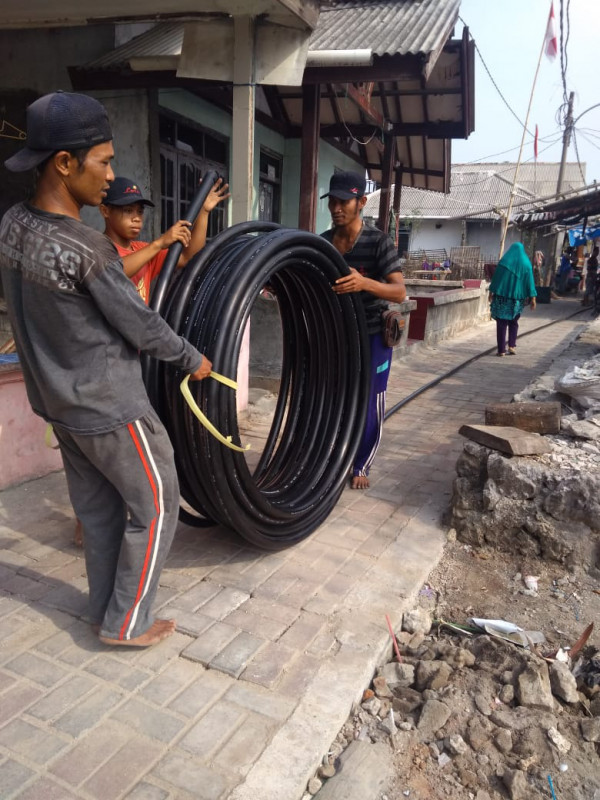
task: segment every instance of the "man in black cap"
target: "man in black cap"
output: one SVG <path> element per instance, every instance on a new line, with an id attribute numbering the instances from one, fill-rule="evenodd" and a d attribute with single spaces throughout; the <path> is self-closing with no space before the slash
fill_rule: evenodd
<path id="1" fill-rule="evenodd" d="M 376 228 L 364 224 L 361 214 L 366 202 L 366 179 L 354 171 L 336 173 L 331 177 L 329 191 L 322 198 L 329 197 L 328 207 L 332 218 L 333 227 L 322 234 L 343 256 L 350 269 L 350 275 L 337 280 L 333 290 L 338 294 L 360 292 L 365 312 L 371 348 L 371 386 L 364 432 L 354 465 L 351 485 L 353 489 L 365 489 L 369 487 L 369 472 L 381 440 L 385 408 L 385 397 L 393 350 L 383 343 L 381 315 L 390 302 L 400 303 L 406 298 L 406 290 L 396 251 L 390 237 Z"/>
<path id="2" fill-rule="evenodd" d="M 0 268 L 10 318 L 32 410 L 52 424 L 61 450 L 71 501 L 85 529 L 84 545 L 89 588 L 90 621 L 105 644 L 151 646 L 174 632 L 175 620 L 153 620 L 152 605 L 177 522 L 179 490 L 170 441 L 149 401 L 141 376 L 140 350 L 179 366 L 199 381 L 210 373 L 212 363 L 172 330 L 158 314 L 146 307 L 123 272 L 121 261 L 112 243 L 105 236 L 80 222 L 80 209 L 85 205 L 98 206 L 104 199 L 114 176 L 110 163 L 113 157 L 112 134 L 106 111 L 98 101 L 85 95 L 58 92 L 38 98 L 27 110 L 27 145 L 4 163 L 10 171 L 38 170 L 38 181 L 32 200 L 13 206 L 0 221 Z"/>
<path id="3" fill-rule="evenodd" d="M 115 245 L 122 259 L 125 273 L 132 280 L 144 302 L 149 304 L 151 283 L 160 273 L 170 245 L 176 242 L 183 243 L 183 249 L 177 264 L 178 269 L 184 267 L 192 257 L 205 246 L 209 212 L 229 196 L 227 184 L 219 177 L 207 197 L 193 226 L 187 220 L 180 220 L 157 239 L 151 242 L 143 242 L 138 240 L 143 224 L 145 206 L 153 207 L 154 203 L 144 197 L 138 185 L 127 177 L 115 177 L 99 209 L 105 221 L 105 233 Z"/>

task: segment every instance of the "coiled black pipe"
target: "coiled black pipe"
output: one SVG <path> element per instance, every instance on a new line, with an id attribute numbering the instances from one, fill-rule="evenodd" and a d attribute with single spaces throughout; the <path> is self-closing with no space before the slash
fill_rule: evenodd
<path id="1" fill-rule="evenodd" d="M 173 442 L 182 497 L 202 518 L 228 526 L 261 548 L 276 549 L 302 540 L 324 521 L 336 503 L 347 480 L 364 425 L 369 384 L 367 331 L 360 297 L 351 294 L 337 295 L 331 289 L 334 280 L 350 272 L 339 252 L 320 236 L 267 223 L 251 222 L 238 224 L 216 237 L 183 269 L 174 282 L 169 281 L 179 254 L 168 256 L 151 302 L 175 331 L 184 336 L 212 361 L 214 370 L 235 379 L 243 333 L 254 303 L 262 288 L 268 283 L 279 302 L 283 342 L 282 372 L 277 404 L 269 434 L 258 465 L 251 474 L 244 455 L 223 446 L 194 418 L 178 388 L 185 374 L 169 365 L 150 359 L 143 362 L 148 393 Z M 199 406 L 219 430 L 239 442 L 235 391 L 211 379 L 189 384 Z M 194 206 L 199 211 L 216 176 L 206 175 Z M 183 509 L 182 518 L 193 525 L 203 521 Z"/>

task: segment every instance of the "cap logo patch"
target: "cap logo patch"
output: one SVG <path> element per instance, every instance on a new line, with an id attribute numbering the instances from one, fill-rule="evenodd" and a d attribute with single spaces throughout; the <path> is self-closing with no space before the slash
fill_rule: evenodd
<path id="1" fill-rule="evenodd" d="M 129 186 L 125 189 L 125 193 L 134 193 L 139 194 L 139 190 L 137 186 L 135 185 L 131 185 L 133 186 Z"/>

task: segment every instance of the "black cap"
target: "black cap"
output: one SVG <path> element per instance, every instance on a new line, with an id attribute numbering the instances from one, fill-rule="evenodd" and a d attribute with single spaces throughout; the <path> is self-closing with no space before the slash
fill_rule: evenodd
<path id="1" fill-rule="evenodd" d="M 61 150 L 75 150 L 88 148 L 112 139 L 112 133 L 106 110 L 97 100 L 87 95 L 59 91 L 40 97 L 27 108 L 27 145 L 3 163 L 12 172 L 21 172 L 34 168 L 54 153 Z"/>
<path id="2" fill-rule="evenodd" d="M 149 200 L 144 198 L 138 185 L 133 181 L 124 177 L 116 177 L 111 184 L 103 201 L 104 205 L 122 206 L 131 205 L 138 203 L 149 206 L 154 207 L 154 203 Z"/>
<path id="3" fill-rule="evenodd" d="M 329 192 L 321 196 L 321 199 L 328 197 L 333 197 L 344 200 L 363 197 L 366 189 L 366 179 L 358 173 L 350 171 L 335 173 L 330 180 Z"/>

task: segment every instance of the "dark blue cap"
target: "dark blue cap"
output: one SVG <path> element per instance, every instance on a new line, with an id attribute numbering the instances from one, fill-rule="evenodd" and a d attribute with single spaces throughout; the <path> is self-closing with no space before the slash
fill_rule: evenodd
<path id="1" fill-rule="evenodd" d="M 329 192 L 321 196 L 321 199 L 328 197 L 333 197 L 344 200 L 363 197 L 366 189 L 366 181 L 364 176 L 352 171 L 334 173 L 330 180 Z"/>
<path id="2" fill-rule="evenodd" d="M 153 207 L 154 203 L 144 198 L 138 185 L 133 181 L 124 177 L 116 177 L 111 184 L 103 201 L 104 205 L 122 206 L 131 205 L 138 203 Z"/>
<path id="3" fill-rule="evenodd" d="M 54 153 L 61 150 L 75 150 L 88 148 L 112 139 L 112 133 L 106 110 L 97 100 L 87 95 L 60 91 L 40 97 L 27 108 L 27 145 L 3 163 L 12 172 L 20 172 L 34 168 Z"/>

